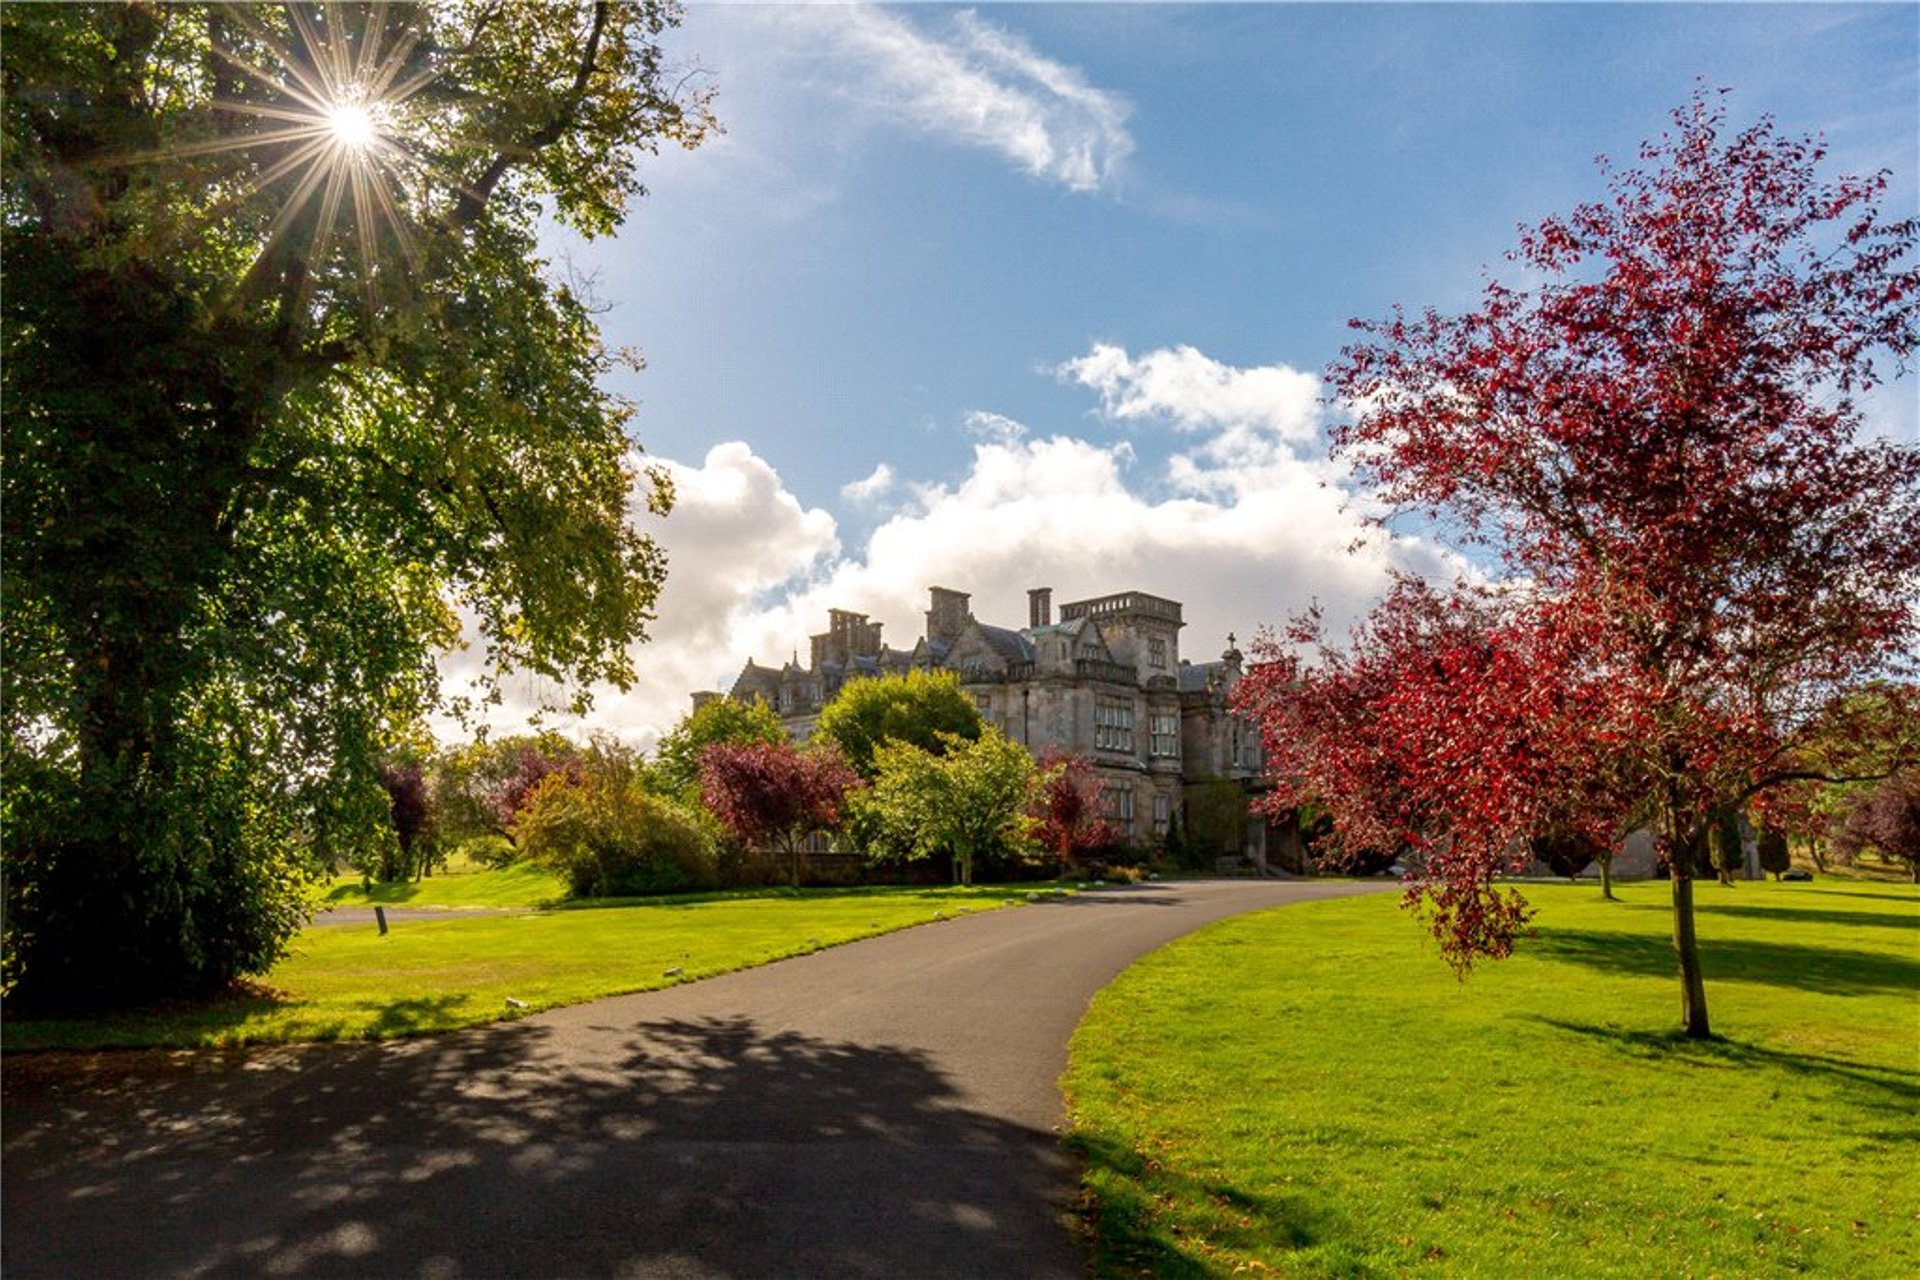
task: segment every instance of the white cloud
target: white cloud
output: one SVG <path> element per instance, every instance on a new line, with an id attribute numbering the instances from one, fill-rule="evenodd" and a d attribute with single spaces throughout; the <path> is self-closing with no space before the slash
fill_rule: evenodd
<path id="1" fill-rule="evenodd" d="M 1078 383 L 1100 393 L 1104 415 L 1120 421 L 1166 421 L 1186 433 L 1231 430 L 1266 433 L 1282 441 L 1300 444 L 1315 438 L 1322 426 L 1320 377 L 1280 364 L 1243 368 L 1226 365 L 1185 344 L 1132 356 L 1122 347 L 1096 343 L 1086 355 L 1060 364 L 1054 372 L 1061 380 Z"/>
<path id="2" fill-rule="evenodd" d="M 1025 425 L 1013 419 L 994 412 L 975 410 L 967 413 L 963 419 L 962 430 L 977 439 L 997 443 L 1009 444 L 1021 439 L 1027 434 Z"/>
<path id="3" fill-rule="evenodd" d="M 764 660 L 786 659 L 789 636 L 766 627 L 767 601 L 839 553 L 836 522 L 827 511 L 806 508 L 783 485 L 771 466 L 742 442 L 715 445 L 698 467 L 656 457 L 640 460 L 665 469 L 672 478 L 677 500 L 669 517 L 654 516 L 637 498 L 630 506 L 630 519 L 662 544 L 669 558 L 668 575 L 646 643 L 635 648 L 639 679 L 630 690 L 595 689 L 595 706 L 584 721 L 550 714 L 546 721 L 566 733 L 604 731 L 647 748 L 687 710 L 692 691 L 727 687 L 749 654 Z M 538 681 L 509 680 L 505 704 L 486 718 L 501 731 L 518 731 L 542 701 L 553 701 L 557 692 Z M 449 694 L 459 692 L 480 658 L 476 648 L 442 660 L 444 683 Z M 456 728 L 442 724 L 443 736 L 459 734 Z"/>
<path id="4" fill-rule="evenodd" d="M 806 655 L 809 635 L 824 628 L 828 608 L 859 610 L 884 624 L 886 642 L 908 648 L 921 633 L 928 585 L 970 591 L 977 617 L 1014 626 L 1026 619 L 1025 589 L 1047 585 L 1059 602 L 1135 588 L 1185 604 L 1182 654 L 1198 662 L 1218 655 L 1230 630 L 1246 640 L 1261 625 L 1279 624 L 1317 599 L 1337 635 L 1377 600 L 1394 565 L 1432 576 L 1458 572 L 1461 564 L 1430 543 L 1372 530 L 1350 504 L 1335 463 L 1295 453 L 1252 409 L 1183 426 L 1194 448 L 1173 456 L 1165 471 L 1144 475 L 1132 444 L 1036 434 L 1001 414 L 975 413 L 966 420 L 977 441 L 966 473 L 946 482 L 910 482 L 885 465 L 843 490 L 850 497 L 906 486 L 915 500 L 890 514 L 856 549 L 842 549 L 832 515 L 803 506 L 766 461 L 741 442 L 718 445 L 696 466 L 666 461 L 679 495 L 675 511 L 662 521 L 636 504 L 633 519 L 662 542 L 670 556 L 669 577 L 651 640 L 635 652 L 641 680 L 630 692 L 601 691 L 587 722 L 555 722 L 569 733 L 599 728 L 648 747 L 686 711 L 692 690 L 725 687 L 748 658 L 774 664 Z M 516 698 L 495 720 L 504 727 L 525 709 Z M 1224 442 L 1253 440 L 1242 457 Z"/>
<path id="5" fill-rule="evenodd" d="M 1092 86 L 1078 70 L 1043 56 L 1018 35 L 963 10 L 949 18 L 938 33 L 926 31 L 902 15 L 867 5 L 800 6 L 773 11 L 773 19 L 801 38 L 829 37 L 828 55 L 837 63 L 837 90 L 869 106 L 876 118 L 907 124 L 950 141 L 990 149 L 1034 176 L 1083 192 L 1109 187 L 1134 144 L 1125 124 L 1131 108 L 1120 95 Z"/>
<path id="6" fill-rule="evenodd" d="M 877 464 L 873 472 L 861 480 L 850 482 L 842 487 L 840 492 L 843 499 L 858 504 L 874 502 L 892 490 L 897 476 L 889 463 L 882 462 Z"/>

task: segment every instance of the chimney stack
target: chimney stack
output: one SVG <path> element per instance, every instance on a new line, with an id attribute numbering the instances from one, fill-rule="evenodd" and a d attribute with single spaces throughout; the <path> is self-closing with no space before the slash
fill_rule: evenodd
<path id="1" fill-rule="evenodd" d="M 1030 614 L 1029 629 L 1050 626 L 1052 621 L 1051 602 L 1051 588 L 1042 587 L 1028 590 Z"/>

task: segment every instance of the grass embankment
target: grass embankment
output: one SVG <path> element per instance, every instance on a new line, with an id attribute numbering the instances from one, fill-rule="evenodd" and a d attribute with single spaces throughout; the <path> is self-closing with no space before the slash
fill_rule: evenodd
<path id="1" fill-rule="evenodd" d="M 752 966 L 865 937 L 1024 900 L 1030 886 L 777 891 L 721 894 L 595 909 L 397 921 L 383 938 L 372 923 L 309 927 L 255 993 L 92 1020 L 6 1020 L 4 1049 L 201 1046 L 396 1036 L 453 1029 L 621 993 L 653 989 Z"/>
<path id="2" fill-rule="evenodd" d="M 1807 1272 L 1848 1277 L 1920 1276 L 1920 891 L 1892 885 L 1700 885 L 1699 925 L 1717 1041 L 1680 1039 L 1665 884 L 1625 885 L 1622 903 L 1603 903 L 1592 886 L 1527 886 L 1540 935 L 1458 984 L 1419 928 L 1388 895 L 1282 909 L 1224 922 L 1145 958 L 1098 997 L 1075 1038 L 1067 1080 L 1074 1145 L 1087 1160 L 1086 1195 L 1099 1275 L 1761 1275 Z"/>
<path id="3" fill-rule="evenodd" d="M 566 894 L 565 880 L 550 871 L 528 864 L 513 864 L 497 870 L 441 874 L 414 881 L 366 884 L 358 875 L 336 876 L 323 888 L 319 902 L 320 908 L 367 907 L 378 905 L 418 908 L 530 908 L 559 904 Z"/>

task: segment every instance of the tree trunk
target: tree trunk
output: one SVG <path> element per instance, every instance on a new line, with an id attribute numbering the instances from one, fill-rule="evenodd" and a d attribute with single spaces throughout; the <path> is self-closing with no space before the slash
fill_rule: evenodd
<path id="1" fill-rule="evenodd" d="M 1613 892 L 1611 876 L 1611 854 L 1598 858 L 1600 868 L 1603 899 L 1611 901 L 1617 900 Z"/>
<path id="2" fill-rule="evenodd" d="M 1694 917 L 1693 876 L 1687 858 L 1677 853 L 1669 859 L 1673 907 L 1673 941 L 1679 966 L 1682 992 L 1682 1012 L 1685 1034 L 1691 1039 L 1709 1039 L 1711 1035 Z"/>

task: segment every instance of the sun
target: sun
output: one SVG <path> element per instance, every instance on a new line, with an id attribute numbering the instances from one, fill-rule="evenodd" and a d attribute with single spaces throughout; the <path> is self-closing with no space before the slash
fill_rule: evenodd
<path id="1" fill-rule="evenodd" d="M 335 102 L 325 110 L 325 119 L 335 145 L 350 152 L 364 152 L 380 139 L 380 130 L 373 111 L 364 102 L 351 100 Z"/>
<path id="2" fill-rule="evenodd" d="M 424 118 L 413 98 L 438 76 L 431 59 L 419 53 L 425 30 L 412 8 L 324 3 L 317 6 L 290 4 L 277 10 L 236 5 L 226 12 L 230 34 L 212 50 L 247 89 L 215 97 L 212 110 L 249 118 L 254 123 L 223 128 L 217 136 L 165 149 L 158 156 L 252 152 L 257 158 L 239 190 L 246 196 L 276 187 L 285 194 L 264 235 L 255 263 L 265 262 L 287 234 L 298 233 L 305 239 L 304 255 L 311 263 L 326 263 L 346 234 L 358 249 L 361 282 L 368 287 L 384 272 L 377 260 L 384 247 L 394 247 L 409 265 L 417 261 L 418 251 L 403 204 L 409 175 L 441 168 L 420 145 Z"/>

